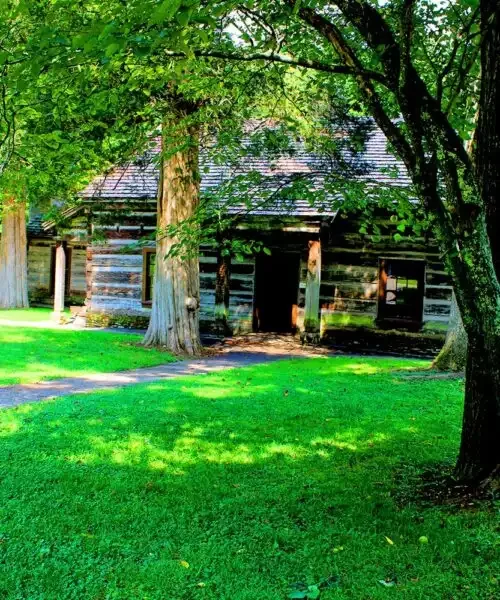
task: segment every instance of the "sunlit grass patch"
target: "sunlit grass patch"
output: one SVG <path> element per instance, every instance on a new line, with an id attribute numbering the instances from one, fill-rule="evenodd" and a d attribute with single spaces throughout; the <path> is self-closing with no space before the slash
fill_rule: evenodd
<path id="1" fill-rule="evenodd" d="M 0 309 L 0 321 L 27 322 L 35 323 L 40 322 L 50 321 L 52 309 L 51 308 L 35 307 L 36 308 L 18 309 Z"/>
<path id="2" fill-rule="evenodd" d="M 425 368 L 423 361 L 338 357 L 330 359 L 294 360 L 72 397 L 0 412 L 0 598 L 84 599 L 104 598 L 277 600 L 286 598 L 293 582 L 314 583 L 333 576 L 338 585 L 322 592 L 321 599 L 387 599 L 389 595 L 408 599 L 498 598 L 498 515 L 492 507 L 458 511 L 418 505 L 409 494 L 403 504 L 396 498 L 400 485 L 409 489 L 417 474 L 431 464 L 453 462 L 457 449 L 461 415 L 462 382 L 455 380 L 412 381 L 399 378 L 400 369 Z M 378 583 L 387 579 L 396 583 L 391 590 Z"/>
<path id="3" fill-rule="evenodd" d="M 0 327 L 0 385 L 9 385 L 19 383 L 29 383 L 43 380 L 68 377 L 76 377 L 87 374 L 137 368 L 171 362 L 174 358 L 168 353 L 140 346 L 141 337 L 137 335 L 87 331 L 66 331 L 48 329 Z"/>

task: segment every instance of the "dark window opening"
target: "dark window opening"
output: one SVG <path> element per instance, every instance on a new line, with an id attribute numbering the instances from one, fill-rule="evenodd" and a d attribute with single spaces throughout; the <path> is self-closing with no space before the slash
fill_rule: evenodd
<path id="1" fill-rule="evenodd" d="M 381 258 L 379 262 L 379 278 L 378 311 L 377 321 L 382 324 L 420 327 L 423 319 L 425 261 L 385 258 Z"/>
<path id="2" fill-rule="evenodd" d="M 280 252 L 275 249 L 271 255 L 259 255 L 256 260 L 254 308 L 254 330 L 266 332 L 292 332 L 296 329 L 300 266 L 300 253 L 294 253 Z"/>
<path id="3" fill-rule="evenodd" d="M 143 268 L 142 291 L 142 302 L 145 304 L 152 304 L 153 295 L 154 277 L 156 261 L 156 250 L 152 248 L 143 249 Z"/>

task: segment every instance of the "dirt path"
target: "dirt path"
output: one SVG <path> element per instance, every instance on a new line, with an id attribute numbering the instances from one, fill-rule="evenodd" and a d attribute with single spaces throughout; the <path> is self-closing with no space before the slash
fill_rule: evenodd
<path id="1" fill-rule="evenodd" d="M 325 355 L 287 343 L 283 346 L 279 344 L 272 345 L 258 342 L 244 347 L 236 345 L 228 348 L 223 348 L 206 358 L 186 360 L 157 366 L 111 373 L 94 373 L 72 378 L 67 378 L 30 384 L 22 384 L 0 387 L 0 408 L 11 407 L 26 403 L 42 401 L 51 398 L 74 394 L 87 393 L 104 389 L 114 388 L 190 375 L 204 374 L 232 368 L 249 366 L 300 357 L 313 357 Z"/>

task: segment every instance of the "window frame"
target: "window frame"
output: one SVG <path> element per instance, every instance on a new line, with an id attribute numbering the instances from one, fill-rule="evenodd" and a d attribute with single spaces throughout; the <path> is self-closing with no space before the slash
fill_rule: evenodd
<path id="1" fill-rule="evenodd" d="M 421 327 L 424 320 L 425 288 L 426 274 L 426 259 L 414 258 L 383 256 L 379 260 L 378 289 L 377 314 L 377 323 L 382 324 L 396 324 Z M 393 305 L 386 302 L 387 290 L 387 268 L 390 263 L 409 264 L 409 268 L 410 275 L 402 276 L 396 275 L 396 279 L 405 279 L 409 281 L 417 280 L 418 300 L 408 316 L 393 315 L 389 314 L 392 312 L 396 313 L 396 310 L 388 307 Z M 393 306 L 397 306 L 397 290 L 396 293 L 396 300 Z M 409 302 L 406 306 L 413 307 Z"/>
<path id="2" fill-rule="evenodd" d="M 147 248 L 143 248 L 142 253 L 143 258 L 142 279 L 142 304 L 145 306 L 152 306 L 152 284 L 150 270 L 151 265 L 150 260 L 150 255 L 156 255 L 156 248 L 149 247 Z M 148 296 L 151 295 L 151 298 Z"/>

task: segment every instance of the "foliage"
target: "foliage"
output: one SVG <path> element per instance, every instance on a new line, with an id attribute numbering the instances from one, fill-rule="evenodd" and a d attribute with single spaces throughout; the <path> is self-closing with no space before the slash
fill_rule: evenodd
<path id="1" fill-rule="evenodd" d="M 333 577 L 338 586 L 321 590 L 321 599 L 368 598 L 387 600 L 388 594 L 412 599 L 485 598 L 498 596 L 497 514 L 495 507 L 476 505 L 460 512 L 448 506 L 423 505 L 414 497 L 419 475 L 430 464 L 452 464 L 459 438 L 462 393 L 460 381 L 413 381 L 404 375 L 429 364 L 416 361 L 339 357 L 330 359 L 296 360 L 77 396 L 0 412 L 0 503 L 2 514 L 0 554 L 0 595 L 6 598 L 139 598 L 271 600 L 286 598 L 296 581 L 311 586 Z M 395 581 L 392 591 L 384 588 L 378 580 Z M 419 543 L 420 536 L 428 537 L 428 544 Z"/>
<path id="2" fill-rule="evenodd" d="M 0 327 L 0 385 L 9 385 L 19 383 L 29 383 L 51 379 L 82 376 L 92 373 L 99 373 L 150 366 L 171 362 L 175 359 L 168 353 L 153 349 L 146 349 L 139 345 L 140 336 L 88 331 L 54 330 L 34 328 Z"/>
<path id="3" fill-rule="evenodd" d="M 88 327 L 120 327 L 136 329 L 146 329 L 149 322 L 149 316 L 142 315 L 120 314 L 111 314 L 95 312 L 86 312 L 86 322 Z"/>

